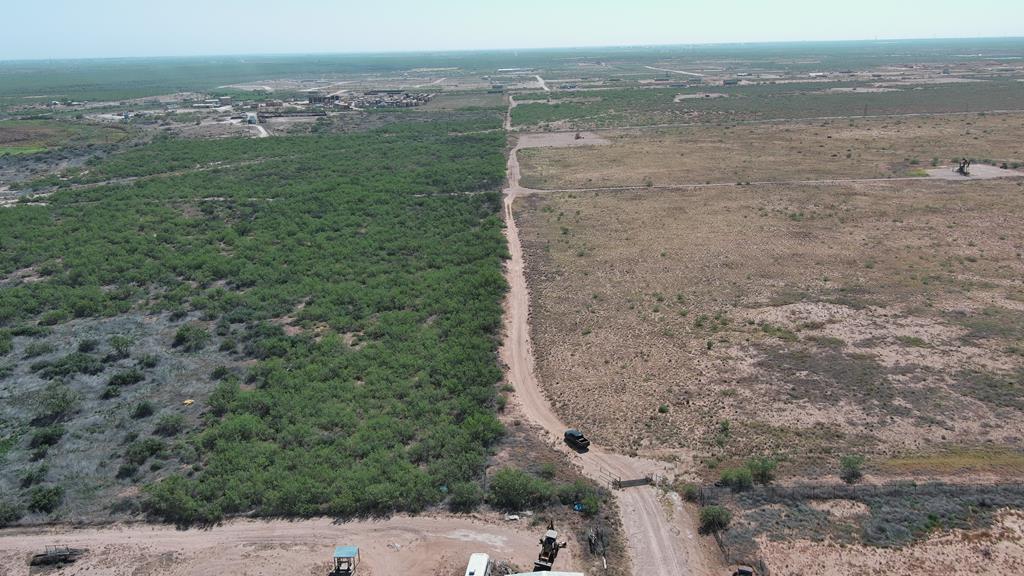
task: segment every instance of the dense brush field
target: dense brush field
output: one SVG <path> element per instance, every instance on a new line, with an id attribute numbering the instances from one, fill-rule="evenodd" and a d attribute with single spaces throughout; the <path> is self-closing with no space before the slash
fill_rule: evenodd
<path id="1" fill-rule="evenodd" d="M 81 325 L 130 314 L 173 325 L 175 337 L 168 345 L 183 355 L 217 350 L 231 358 L 233 369 L 218 372 L 195 428 L 176 436 L 158 430 L 133 435 L 107 474 L 125 484 L 145 478 L 143 506 L 158 517 L 187 522 L 252 511 L 265 515 L 364 514 L 417 509 L 442 501 L 452 485 L 481 477 L 489 447 L 503 432 L 494 414 L 499 371 L 495 353 L 504 285 L 501 268 L 505 250 L 498 214 L 504 140 L 502 132 L 467 134 L 457 126 L 403 126 L 362 134 L 246 140 L 193 141 L 162 139 L 95 164 L 80 180 L 94 182 L 0 211 L 0 379 L 26 378 L 58 401 L 29 405 L 20 413 L 6 413 L 0 434 L 9 461 L 40 460 L 36 478 L 22 479 L 20 492 L 4 494 L 8 510 L 34 506 L 30 499 L 49 497 L 54 510 L 69 479 L 46 471 L 47 451 L 63 462 L 66 428 L 79 443 L 100 430 L 73 425 L 100 398 L 82 382 L 98 376 L 109 380 L 102 398 L 115 398 L 147 377 L 147 358 L 133 360 L 129 341 L 103 357 L 96 343 L 58 352 L 44 340 L 67 324 Z M 115 373 L 134 361 L 140 368 Z"/>

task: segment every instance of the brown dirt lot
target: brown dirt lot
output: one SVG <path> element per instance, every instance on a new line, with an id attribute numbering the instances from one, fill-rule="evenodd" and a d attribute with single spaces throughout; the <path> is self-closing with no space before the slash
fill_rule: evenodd
<path id="1" fill-rule="evenodd" d="M 865 178 L 924 175 L 923 170 L 931 167 L 934 158 L 943 166 L 953 158 L 965 156 L 996 161 L 1024 163 L 1024 141 L 1019 137 L 1024 129 L 1024 114 L 990 114 L 986 115 L 864 119 L 688 127 L 602 132 L 612 145 L 582 149 L 544 149 L 520 151 L 523 187 L 543 189 L 560 189 L 641 186 L 649 182 L 655 186 L 704 183 L 806 180 L 830 178 Z"/>
<path id="2" fill-rule="evenodd" d="M 111 527 L 74 529 L 66 526 L 38 529 L 0 531 L 0 576 L 30 575 L 27 559 L 52 544 L 89 549 L 83 559 L 65 569 L 30 574 L 87 574 L 106 576 L 212 576 L 221 574 L 326 576 L 330 570 L 331 555 L 335 545 L 359 545 L 362 561 L 357 572 L 364 576 L 395 574 L 422 574 L 432 576 L 456 576 L 464 573 L 470 553 L 487 552 L 492 558 L 522 567 L 530 566 L 539 549 L 537 542 L 545 527 L 504 521 L 496 514 L 465 516 L 441 515 L 411 517 L 399 516 L 386 520 L 367 520 L 339 523 L 326 519 L 295 521 L 277 520 L 271 521 L 237 520 L 209 529 L 178 530 L 169 526 L 115 525 Z M 558 556 L 558 566 L 566 571 L 577 568 L 574 551 L 569 547 Z"/>
<path id="3" fill-rule="evenodd" d="M 1024 568 L 1024 516 L 1019 512 L 1004 512 L 991 529 L 968 531 L 958 530 L 935 536 L 921 543 L 898 549 L 869 547 L 860 545 L 840 545 L 828 540 L 816 542 L 806 540 L 790 541 L 773 541 L 762 537 L 760 544 L 767 560 L 772 567 L 772 574 L 785 575 L 799 575 L 814 574 L 828 576 L 840 576 L 887 574 L 923 574 L 968 575 L 1020 573 Z"/>
<path id="4" fill-rule="evenodd" d="M 840 452 L 864 452 L 879 462 L 886 457 L 1019 447 L 1024 434 L 1024 281 L 1024 229 L 1017 225 L 1024 214 L 1024 189 L 1016 179 L 967 182 L 913 181 L 827 186 L 751 186 L 664 192 L 557 193 L 531 196 L 517 205 L 531 291 L 537 368 L 554 407 L 568 425 L 582 425 L 597 442 L 621 449 L 680 447 L 697 450 L 709 467 L 759 453 L 780 453 L 789 472 L 831 472 Z M 576 154 L 613 149 L 599 146 Z"/>

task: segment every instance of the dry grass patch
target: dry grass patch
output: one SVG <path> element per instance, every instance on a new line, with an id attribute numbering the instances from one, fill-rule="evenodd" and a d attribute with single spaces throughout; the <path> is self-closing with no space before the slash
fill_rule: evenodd
<path id="1" fill-rule="evenodd" d="M 840 454 L 857 451 L 878 457 L 986 443 L 996 446 L 1018 445 L 1024 435 L 1020 376 L 1024 361 L 1016 309 L 1005 307 L 1018 301 L 1024 269 L 1024 231 L 1016 224 L 1024 214 L 1023 189 L 1013 181 L 985 181 L 965 185 L 936 181 L 903 181 L 842 186 L 758 186 L 666 192 L 562 193 L 531 197 L 516 206 L 527 256 L 538 370 L 555 408 L 568 423 L 585 428 L 596 441 L 630 451 L 678 446 L 696 449 L 710 466 L 768 452 L 782 455 L 785 469 L 833 470 Z"/>
<path id="2" fill-rule="evenodd" d="M 520 153 L 524 187 L 556 189 L 657 185 L 804 180 L 831 178 L 868 178 L 898 176 L 925 176 L 924 169 L 948 164 L 951 159 L 964 156 L 1007 163 L 1024 163 L 1024 144 L 1019 136 L 1024 129 L 1024 114 L 992 114 L 973 116 L 943 116 L 914 118 L 868 119 L 688 127 L 604 133 L 613 145 L 583 150 L 530 150 Z"/>
<path id="3" fill-rule="evenodd" d="M 1024 477 L 1024 453 L 1018 450 L 1006 449 L 963 449 L 957 450 L 887 459 L 879 462 L 875 466 L 880 472 L 902 475 L 931 476 L 946 476 L 964 473 L 971 474 L 993 474 L 1003 477 Z"/>

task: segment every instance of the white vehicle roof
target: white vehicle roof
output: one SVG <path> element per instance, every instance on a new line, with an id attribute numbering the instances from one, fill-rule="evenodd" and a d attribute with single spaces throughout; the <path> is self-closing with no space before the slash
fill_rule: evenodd
<path id="1" fill-rule="evenodd" d="M 486 576 L 490 562 L 489 555 L 482 553 L 473 553 L 470 557 L 465 576 Z"/>

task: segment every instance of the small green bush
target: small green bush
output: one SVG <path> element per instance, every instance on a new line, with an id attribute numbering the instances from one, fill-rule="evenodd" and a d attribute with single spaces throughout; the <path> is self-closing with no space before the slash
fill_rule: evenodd
<path id="1" fill-rule="evenodd" d="M 211 378 L 218 381 L 223 380 L 232 375 L 231 370 L 227 367 L 222 365 L 216 367 L 211 374 Z"/>
<path id="2" fill-rule="evenodd" d="M 84 374 L 93 375 L 98 374 L 104 370 L 104 365 L 99 359 L 92 355 L 80 352 L 74 352 L 53 362 L 40 362 L 32 365 L 32 369 L 39 372 L 43 378 L 51 379 L 78 374 Z"/>
<path id="3" fill-rule="evenodd" d="M 547 480 L 553 480 L 556 474 L 556 468 L 554 464 L 549 462 L 544 462 L 546 463 L 541 464 L 539 470 L 539 475 L 543 478 Z"/>
<path id="4" fill-rule="evenodd" d="M 36 429 L 30 438 L 29 447 L 34 448 L 53 446 L 58 443 L 65 433 L 65 428 L 61 425 L 52 425 Z"/>
<path id="5" fill-rule="evenodd" d="M 186 422 L 185 417 L 180 414 L 166 414 L 161 416 L 156 425 L 154 432 L 159 435 L 168 437 L 177 435 L 185 428 Z"/>
<path id="6" fill-rule="evenodd" d="M 38 414 L 40 418 L 53 422 L 64 420 L 78 410 L 80 402 L 80 395 L 61 382 L 54 382 L 47 386 L 37 400 Z"/>
<path id="7" fill-rule="evenodd" d="M 848 484 L 853 484 L 859 481 L 863 476 L 863 465 L 865 460 L 863 456 L 859 455 L 845 455 L 840 460 L 840 471 L 839 475 L 842 480 Z"/>
<path id="8" fill-rule="evenodd" d="M 561 503 L 565 505 L 572 505 L 577 503 L 581 503 L 586 499 L 592 496 L 596 496 L 596 491 L 591 485 L 582 480 L 577 480 L 572 483 L 559 486 L 557 490 L 558 498 Z"/>
<path id="9" fill-rule="evenodd" d="M 585 516 L 590 517 L 596 516 L 600 512 L 601 500 L 596 494 L 590 494 L 582 499 L 580 503 L 582 507 L 581 513 Z"/>
<path id="10" fill-rule="evenodd" d="M 714 505 L 701 508 L 700 513 L 700 531 L 705 534 L 717 533 L 726 529 L 731 521 L 732 515 L 730 511 L 722 506 Z"/>
<path id="11" fill-rule="evenodd" d="M 138 466 L 130 464 L 125 463 L 120 465 L 115 478 L 121 479 L 125 479 L 132 478 L 136 474 L 138 470 Z"/>
<path id="12" fill-rule="evenodd" d="M 52 353 L 54 350 L 53 346 L 48 343 L 42 342 L 33 342 L 26 346 L 23 352 L 23 358 L 28 359 Z"/>
<path id="13" fill-rule="evenodd" d="M 31 512 L 50 513 L 57 509 L 63 501 L 64 495 L 64 489 L 60 486 L 38 486 L 30 490 L 28 508 Z"/>
<path id="14" fill-rule="evenodd" d="M 693 502 L 697 501 L 700 491 L 698 486 L 692 483 L 687 483 L 682 486 L 681 493 L 683 497 L 686 501 Z"/>
<path id="15" fill-rule="evenodd" d="M 150 514 L 171 522 L 186 525 L 198 522 L 216 520 L 219 516 L 207 512 L 195 499 L 191 491 L 189 481 L 179 475 L 173 475 L 158 483 L 146 486 L 144 490 L 146 497 L 143 502 L 143 508 Z"/>
<path id="16" fill-rule="evenodd" d="M 750 471 L 753 480 L 758 483 L 766 485 L 771 483 L 774 479 L 775 471 L 777 467 L 777 463 L 775 459 L 768 457 L 757 457 L 747 461 L 746 466 Z"/>
<path id="17" fill-rule="evenodd" d="M 20 507 L 13 503 L 4 501 L 0 501 L 0 527 L 5 527 L 15 523 L 22 518 L 23 513 Z"/>
<path id="18" fill-rule="evenodd" d="M 95 339 L 85 339 L 80 342 L 77 347 L 77 351 L 80 353 L 86 354 L 90 353 L 94 351 L 98 348 L 99 341 Z"/>
<path id="19" fill-rule="evenodd" d="M 133 442 L 126 447 L 125 456 L 125 460 L 130 464 L 139 466 L 145 463 L 150 457 L 155 456 L 163 452 L 165 446 L 162 440 L 155 438 L 147 438 L 143 440 Z"/>
<path id="20" fill-rule="evenodd" d="M 725 469 L 721 472 L 720 481 L 721 484 L 729 487 L 734 491 L 740 491 L 750 489 L 753 485 L 753 476 L 749 468 L 745 467 L 733 468 Z"/>
<path id="21" fill-rule="evenodd" d="M 452 485 L 450 491 L 449 508 L 452 512 L 465 513 L 472 512 L 483 502 L 484 496 L 483 492 L 477 484 L 470 482 L 461 482 Z"/>
<path id="22" fill-rule="evenodd" d="M 44 313 L 40 316 L 39 323 L 42 326 L 53 326 L 66 321 L 69 317 L 68 311 L 62 310 L 51 310 Z"/>
<path id="23" fill-rule="evenodd" d="M 155 413 L 155 408 L 151 401 L 145 400 L 134 406 L 131 413 L 131 417 L 134 419 L 140 419 L 148 417 Z"/>
<path id="24" fill-rule="evenodd" d="M 490 481 L 488 499 L 495 507 L 506 510 L 515 511 L 544 505 L 552 501 L 553 489 L 550 484 L 523 471 L 510 468 L 503 468 L 494 474 Z"/>
<path id="25" fill-rule="evenodd" d="M 123 358 L 128 357 L 134 342 L 132 338 L 124 335 L 115 335 L 110 338 L 108 342 L 118 358 Z"/>
<path id="26" fill-rule="evenodd" d="M 114 387 L 121 387 L 133 385 L 142 381 L 146 378 L 143 373 L 137 369 L 133 368 L 128 370 L 116 373 L 109 380 L 108 385 Z"/>
<path id="27" fill-rule="evenodd" d="M 36 484 L 43 482 L 48 472 L 48 466 L 44 464 L 27 469 L 19 478 L 21 488 L 28 488 Z"/>
<path id="28" fill-rule="evenodd" d="M 175 335 L 172 344 L 173 348 L 179 348 L 185 352 L 196 352 L 202 350 L 207 344 L 210 338 L 209 333 L 199 325 L 190 324 L 180 328 Z"/>

